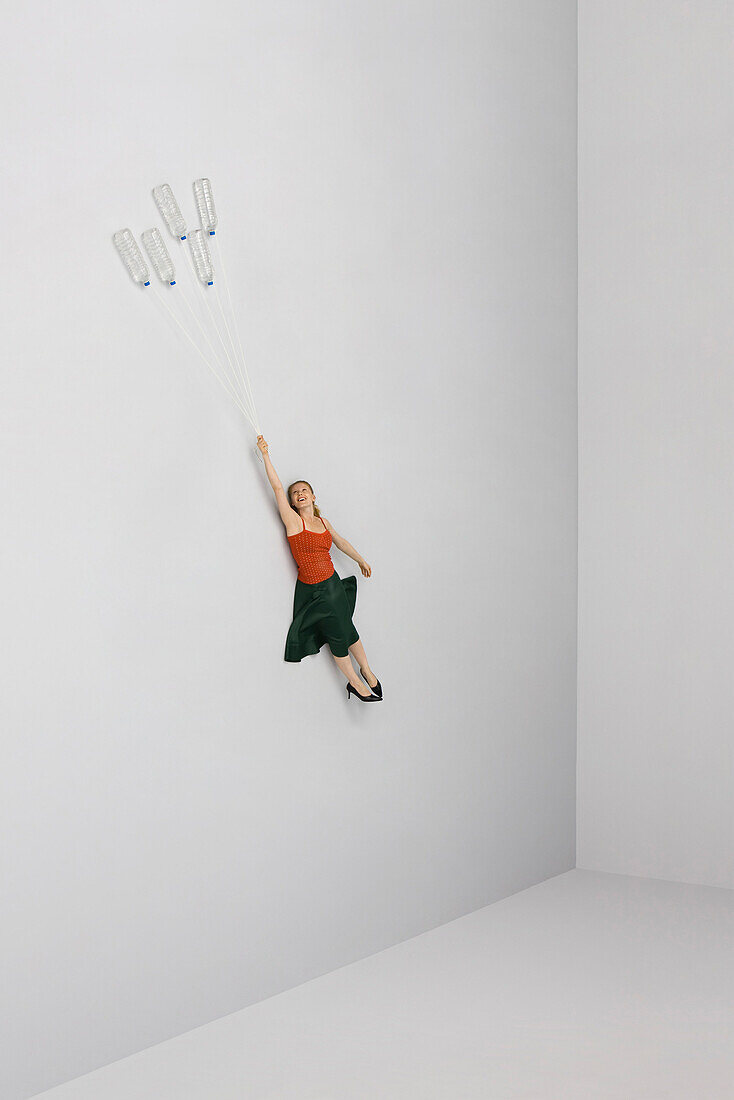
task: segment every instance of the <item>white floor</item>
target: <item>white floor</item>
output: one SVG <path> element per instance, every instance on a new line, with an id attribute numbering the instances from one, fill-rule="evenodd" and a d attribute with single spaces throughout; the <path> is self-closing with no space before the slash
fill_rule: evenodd
<path id="1" fill-rule="evenodd" d="M 355 1100 L 532 1100 L 654 1100 L 730 1100 L 734 1095 L 734 891 L 576 870 L 201 1028 L 40 1095 L 49 1100 Z"/>

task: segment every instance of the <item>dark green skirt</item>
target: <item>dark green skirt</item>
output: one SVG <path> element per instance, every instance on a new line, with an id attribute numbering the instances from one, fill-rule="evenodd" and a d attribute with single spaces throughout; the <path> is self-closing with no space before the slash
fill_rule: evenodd
<path id="1" fill-rule="evenodd" d="M 315 584 L 307 584 L 297 579 L 294 596 L 293 619 L 288 632 L 285 649 L 285 661 L 298 662 L 308 655 L 316 654 L 324 643 L 328 644 L 333 655 L 344 658 L 348 653 L 348 647 L 360 638 L 352 620 L 356 602 L 357 580 L 354 575 L 341 579 L 335 571 L 329 578 Z"/>

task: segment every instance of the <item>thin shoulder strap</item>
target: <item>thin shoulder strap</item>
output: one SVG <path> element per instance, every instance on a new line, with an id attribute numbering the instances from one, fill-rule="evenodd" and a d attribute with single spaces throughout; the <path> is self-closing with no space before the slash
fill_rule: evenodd
<path id="1" fill-rule="evenodd" d="M 317 517 L 320 518 L 325 532 L 328 532 L 328 529 L 326 525 L 325 521 L 322 516 Z"/>

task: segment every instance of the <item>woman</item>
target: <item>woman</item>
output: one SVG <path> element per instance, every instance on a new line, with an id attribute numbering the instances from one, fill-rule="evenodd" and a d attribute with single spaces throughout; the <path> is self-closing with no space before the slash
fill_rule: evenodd
<path id="1" fill-rule="evenodd" d="M 257 441 L 285 528 L 291 550 L 298 566 L 293 615 L 286 642 L 285 661 L 296 662 L 319 651 L 324 642 L 328 644 L 336 663 L 346 678 L 347 696 L 355 695 L 363 701 L 381 701 L 382 687 L 370 669 L 363 646 L 352 620 L 356 597 L 357 582 L 354 576 L 341 579 L 335 571 L 329 552 L 332 542 L 344 553 L 356 561 L 365 577 L 371 576 L 371 568 L 349 543 L 321 516 L 310 484 L 304 481 L 293 482 L 285 492 L 270 459 L 267 441 L 259 434 Z M 373 691 L 366 690 L 356 673 L 350 658 L 350 652 L 356 660 L 363 678 Z"/>

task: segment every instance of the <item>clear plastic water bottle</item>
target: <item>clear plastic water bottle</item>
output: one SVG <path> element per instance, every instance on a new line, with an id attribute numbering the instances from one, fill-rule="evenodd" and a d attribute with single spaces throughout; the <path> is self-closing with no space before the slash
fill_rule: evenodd
<path id="1" fill-rule="evenodd" d="M 130 229 L 126 228 L 116 232 L 113 238 L 114 244 L 130 275 L 136 283 L 146 286 L 150 285 L 149 272 L 137 243 Z"/>
<path id="2" fill-rule="evenodd" d="M 161 282 L 175 285 L 175 272 L 173 262 L 160 232 L 159 228 L 152 228 L 143 232 L 141 236 L 142 242 L 151 264 Z"/>
<path id="3" fill-rule="evenodd" d="M 153 188 L 153 196 L 157 206 L 172 235 L 182 240 L 186 239 L 187 231 L 186 224 L 171 188 L 169 184 L 165 183 Z"/>
<path id="4" fill-rule="evenodd" d="M 218 222 L 210 180 L 206 178 L 194 180 L 193 186 L 194 196 L 202 229 L 206 231 L 213 236 Z"/>
<path id="5" fill-rule="evenodd" d="M 190 234 L 189 239 L 192 256 L 197 275 L 201 282 L 209 286 L 213 285 L 213 268 L 208 241 L 208 235 L 203 229 L 197 229 Z"/>

